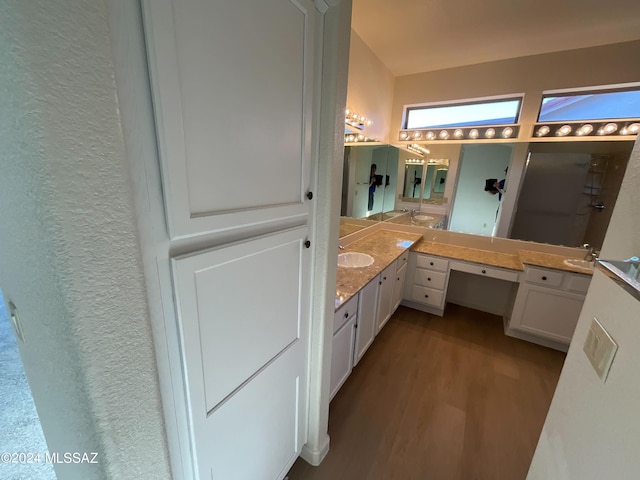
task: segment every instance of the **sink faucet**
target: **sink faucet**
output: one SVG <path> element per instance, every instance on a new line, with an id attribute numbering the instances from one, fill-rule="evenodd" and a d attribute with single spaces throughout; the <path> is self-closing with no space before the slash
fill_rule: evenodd
<path id="1" fill-rule="evenodd" d="M 597 260 L 599 252 L 596 251 L 590 244 L 586 243 L 581 246 L 587 250 L 587 252 L 585 255 L 584 260 L 591 262 Z"/>

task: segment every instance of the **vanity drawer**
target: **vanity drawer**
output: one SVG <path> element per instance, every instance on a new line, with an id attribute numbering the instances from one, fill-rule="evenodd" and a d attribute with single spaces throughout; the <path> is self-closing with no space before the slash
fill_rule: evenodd
<path id="1" fill-rule="evenodd" d="M 335 312 L 334 319 L 334 324 L 333 333 L 335 334 L 351 317 L 357 313 L 358 299 L 358 294 L 356 294 L 344 304 Z"/>
<path id="2" fill-rule="evenodd" d="M 586 294 L 591 281 L 592 277 L 588 275 L 579 275 L 581 274 L 574 275 L 570 274 L 566 274 L 567 277 L 565 282 L 566 290 L 574 292 Z"/>
<path id="3" fill-rule="evenodd" d="M 513 282 L 517 282 L 518 280 L 519 273 L 515 271 L 471 263 L 461 262 L 451 262 L 451 269 L 454 270 L 465 272 L 477 275 L 489 277 Z"/>
<path id="4" fill-rule="evenodd" d="M 564 274 L 561 272 L 532 267 L 527 267 L 525 273 L 525 281 L 528 283 L 534 283 L 554 287 L 558 287 L 562 285 Z"/>
<path id="5" fill-rule="evenodd" d="M 446 283 L 446 273 L 442 273 L 424 269 L 420 268 L 416 268 L 414 278 L 414 284 L 431 288 L 435 289 L 444 290 Z"/>
<path id="6" fill-rule="evenodd" d="M 416 259 L 416 267 L 446 272 L 448 268 L 449 261 L 446 259 L 419 254 Z"/>
<path id="7" fill-rule="evenodd" d="M 417 285 L 414 285 L 412 291 L 412 300 L 420 303 L 436 307 L 441 307 L 444 297 L 444 292 L 441 290 L 437 290 Z"/>

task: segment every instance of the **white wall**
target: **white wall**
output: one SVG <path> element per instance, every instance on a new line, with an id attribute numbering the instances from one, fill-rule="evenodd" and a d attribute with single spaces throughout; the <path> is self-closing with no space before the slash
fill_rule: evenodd
<path id="1" fill-rule="evenodd" d="M 463 145 L 455 195 L 449 228 L 453 231 L 491 236 L 496 220 L 496 215 L 499 205 L 498 194 L 492 195 L 484 191 L 485 180 L 489 178 L 497 178 L 498 181 L 505 178 L 505 169 L 509 164 L 511 156 L 511 147 L 507 145 L 488 144 L 484 145 Z M 505 185 L 506 190 L 509 191 L 509 186 Z"/>
<path id="2" fill-rule="evenodd" d="M 394 77 L 378 58 L 352 29 L 351 34 L 347 93 L 347 106 L 355 111 L 368 117 L 374 122 L 371 126 L 365 127 L 364 134 L 383 142 L 389 142 L 390 122 L 393 92 Z"/>
<path id="3" fill-rule="evenodd" d="M 527 478 L 531 480 L 563 479 L 598 480 L 604 478 L 628 479 L 637 478 L 640 472 L 640 416 L 638 412 L 638 399 L 640 395 L 640 377 L 637 372 L 640 361 L 640 303 L 602 273 L 596 270 L 565 363 Z M 602 249 L 601 258 L 621 260 L 640 253 L 640 143 L 636 142 L 623 182 Z M 619 346 L 606 384 L 598 378 L 582 350 L 586 335 L 593 317 L 597 317 Z"/>
<path id="4" fill-rule="evenodd" d="M 3 152 L 0 158 L 0 285 L 7 300 L 17 304 L 27 341 L 19 346 L 50 451 L 63 452 L 98 452 L 99 465 L 55 465 L 59 479 L 170 478 L 164 426 L 133 202 L 129 167 L 126 158 L 116 96 L 107 12 L 104 3 L 98 0 L 32 1 L 3 1 L 0 5 L 0 64 L 0 109 L 0 144 Z"/>

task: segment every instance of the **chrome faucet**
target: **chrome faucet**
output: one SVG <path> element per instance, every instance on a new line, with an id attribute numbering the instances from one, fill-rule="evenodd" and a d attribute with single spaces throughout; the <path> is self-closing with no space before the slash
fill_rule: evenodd
<path id="1" fill-rule="evenodd" d="M 591 262 L 597 260 L 599 252 L 596 251 L 590 244 L 586 243 L 581 246 L 587 250 L 587 252 L 585 255 L 584 260 Z"/>

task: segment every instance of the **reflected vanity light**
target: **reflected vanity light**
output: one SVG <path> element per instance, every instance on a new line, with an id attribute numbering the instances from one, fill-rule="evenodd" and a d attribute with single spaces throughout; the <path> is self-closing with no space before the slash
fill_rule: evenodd
<path id="1" fill-rule="evenodd" d="M 362 134 L 352 133 L 346 133 L 344 139 L 345 144 L 354 143 L 378 142 L 378 140 L 373 138 L 367 137 L 366 136 Z"/>
<path id="2" fill-rule="evenodd" d="M 365 126 L 369 126 L 374 123 L 364 115 L 358 113 L 349 108 L 345 109 L 345 123 L 349 125 L 358 129 L 363 130 Z"/>
<path id="3" fill-rule="evenodd" d="M 415 158 L 417 159 L 405 159 L 405 164 L 424 164 L 425 162 L 425 160 L 423 159 L 419 159 Z"/>
<path id="4" fill-rule="evenodd" d="M 538 124 L 534 126 L 535 137 L 569 137 L 573 136 L 585 138 L 590 137 L 604 136 L 617 137 L 637 135 L 640 131 L 640 122 L 635 119 L 627 121 L 613 121 L 591 122 L 585 123 L 584 121 L 578 122 L 550 124 Z"/>
<path id="5" fill-rule="evenodd" d="M 485 137 L 488 138 L 493 138 L 495 135 L 495 129 L 491 128 L 490 128 L 485 131 Z"/>
<path id="6" fill-rule="evenodd" d="M 410 144 L 406 146 L 407 150 L 408 150 L 419 155 L 423 156 L 430 153 L 430 150 L 426 148 L 416 144 Z"/>

